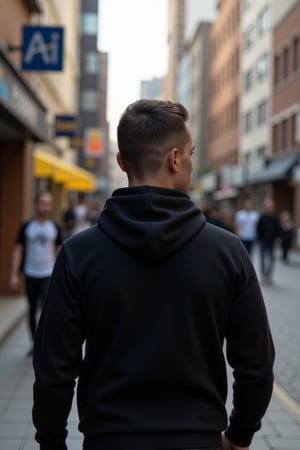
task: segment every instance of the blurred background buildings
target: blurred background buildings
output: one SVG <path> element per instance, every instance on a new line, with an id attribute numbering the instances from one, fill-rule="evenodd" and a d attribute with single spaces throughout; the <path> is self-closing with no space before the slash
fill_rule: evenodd
<path id="1" fill-rule="evenodd" d="M 194 177 L 191 195 L 204 206 L 225 203 L 234 209 L 240 208 L 244 198 L 251 196 L 257 209 L 261 211 L 264 197 L 274 197 L 277 211 L 288 210 L 293 216 L 296 228 L 300 229 L 300 168 L 299 164 L 300 138 L 300 0 L 222 0 L 204 3 L 191 0 L 169 0 L 169 63 L 165 88 L 160 97 L 180 101 L 190 110 L 190 124 L 196 147 L 196 156 L 194 162 Z"/>

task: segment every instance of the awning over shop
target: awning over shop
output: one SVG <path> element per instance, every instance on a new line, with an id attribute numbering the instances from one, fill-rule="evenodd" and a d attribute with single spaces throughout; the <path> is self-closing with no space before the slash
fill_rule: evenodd
<path id="1" fill-rule="evenodd" d="M 41 150 L 36 150 L 34 153 L 34 169 L 35 177 L 40 178 L 51 178 L 56 183 L 63 184 L 65 189 L 69 191 L 88 192 L 94 192 L 96 189 L 96 177 L 89 172 L 56 156 Z"/>
<path id="2" fill-rule="evenodd" d="M 291 174 L 292 168 L 297 164 L 298 158 L 298 153 L 291 153 L 293 154 L 286 155 L 275 159 L 269 162 L 269 163 L 264 169 L 257 173 L 252 175 L 248 181 L 253 184 L 279 180 L 287 177 Z"/>

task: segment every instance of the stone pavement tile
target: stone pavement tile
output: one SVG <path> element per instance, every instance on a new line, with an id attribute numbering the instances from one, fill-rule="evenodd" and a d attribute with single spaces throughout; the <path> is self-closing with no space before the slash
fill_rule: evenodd
<path id="1" fill-rule="evenodd" d="M 300 443 L 299 438 L 277 438 L 275 439 L 268 439 L 267 441 L 270 449 L 273 450 L 299 450 L 300 448 Z"/>
<path id="2" fill-rule="evenodd" d="M 21 447 L 22 449 L 22 439 L 18 439 L 12 438 L 13 439 L 5 438 L 1 438 L 0 436 L 0 449 L 3 450 L 20 450 Z M 36 449 L 31 449 L 34 450 L 38 450 Z"/>
<path id="3" fill-rule="evenodd" d="M 9 406 L 6 410 L 1 416 L 1 421 L 5 423 L 5 422 L 16 423 L 29 423 L 27 422 L 31 420 L 30 414 L 28 414 L 28 410 L 30 407 L 28 404 L 27 407 L 20 408 L 12 407 Z"/>
<path id="4" fill-rule="evenodd" d="M 276 429 L 274 429 L 274 427 L 272 423 L 268 423 L 264 420 L 262 425 L 262 429 L 261 430 L 257 432 L 257 436 L 267 436 L 274 437 L 278 436 L 278 433 Z"/>
<path id="5" fill-rule="evenodd" d="M 38 450 L 39 448 L 37 443 L 32 441 L 33 440 L 30 440 L 25 442 L 24 446 L 21 447 L 20 450 Z M 72 450 L 71 447 L 70 450 Z"/>
<path id="6" fill-rule="evenodd" d="M 256 437 L 250 447 L 251 449 L 252 450 L 270 450 L 270 448 L 265 441 L 264 438 L 258 437 Z"/>
<path id="7" fill-rule="evenodd" d="M 82 433 L 79 432 L 78 427 L 78 423 L 68 421 L 68 434 L 69 438 L 76 439 L 74 438 L 78 439 L 81 438 L 82 440 Z"/>
<path id="8" fill-rule="evenodd" d="M 268 411 L 267 414 L 269 421 L 273 423 L 294 423 L 295 420 L 294 419 L 292 415 L 286 410 L 285 410 L 283 406 L 282 409 L 277 411 Z M 299 449 L 300 450 L 300 446 Z"/>
<path id="9" fill-rule="evenodd" d="M 289 437 L 293 438 L 297 437 L 299 441 L 299 450 L 300 448 L 300 425 L 296 423 L 280 423 L 276 422 L 278 423 L 274 423 L 274 427 L 278 433 L 279 436 L 285 437 Z"/>
<path id="10" fill-rule="evenodd" d="M 77 439 L 70 438 L 67 442 L 68 448 L 71 450 L 82 450 L 82 439 Z"/>
<path id="11" fill-rule="evenodd" d="M 13 423 L 5 423 L 1 422 L 0 425 L 0 439 L 7 438 L 23 438 L 27 429 L 27 423 L 17 423 L 19 424 Z M 0 446 L 1 450 L 5 448 Z"/>

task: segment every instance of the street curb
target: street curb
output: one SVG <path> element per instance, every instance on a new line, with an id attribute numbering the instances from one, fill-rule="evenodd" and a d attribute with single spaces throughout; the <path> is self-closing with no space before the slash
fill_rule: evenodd
<path id="1" fill-rule="evenodd" d="M 299 424 L 300 424 L 300 405 L 290 397 L 288 393 L 279 385 L 275 382 L 274 381 L 273 392 L 274 396 L 276 397 L 279 402 L 283 405 Z"/>

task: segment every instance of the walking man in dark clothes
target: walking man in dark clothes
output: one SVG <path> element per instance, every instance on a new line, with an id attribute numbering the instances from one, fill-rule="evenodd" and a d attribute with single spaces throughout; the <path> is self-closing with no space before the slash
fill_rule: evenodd
<path id="1" fill-rule="evenodd" d="M 262 283 L 273 284 L 274 261 L 275 263 L 274 250 L 275 241 L 280 238 L 281 230 L 279 218 L 275 211 L 275 207 L 273 199 L 267 197 L 264 201 L 264 211 L 260 216 L 257 225 L 257 238 L 260 244 L 260 263 Z"/>
<path id="2" fill-rule="evenodd" d="M 77 397 L 79 417 L 79 429 L 84 435 L 84 450 L 164 450 L 177 449 L 248 450 L 254 434 L 259 428 L 272 394 L 274 349 L 263 299 L 255 271 L 245 248 L 237 236 L 207 222 L 202 213 L 189 197 L 194 147 L 188 124 L 188 113 L 182 104 L 156 100 L 140 100 L 127 107 L 118 124 L 118 163 L 128 176 L 129 187 L 117 189 L 107 201 L 96 225 L 64 242 L 54 269 L 36 338 L 34 354 L 35 377 L 33 415 L 37 441 L 41 449 L 66 450 L 67 420 L 71 406 L 75 382 L 78 377 Z M 233 368 L 234 380 L 233 408 L 228 421 L 225 405 L 227 393 L 226 364 L 223 349 L 225 341 L 228 364 Z"/>

